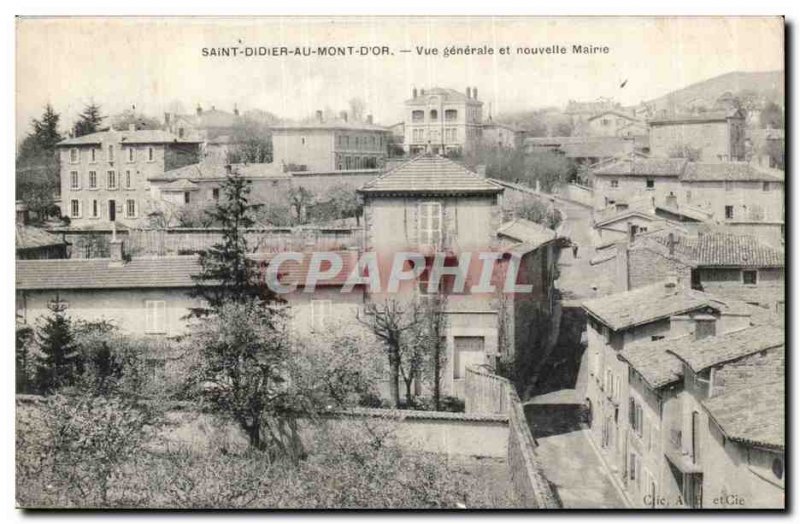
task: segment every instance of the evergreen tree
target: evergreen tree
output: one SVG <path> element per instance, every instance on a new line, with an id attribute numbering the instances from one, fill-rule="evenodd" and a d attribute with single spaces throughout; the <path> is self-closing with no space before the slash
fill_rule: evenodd
<path id="1" fill-rule="evenodd" d="M 274 301 L 275 297 L 264 284 L 260 277 L 258 264 L 248 255 L 250 253 L 245 231 L 254 224 L 248 199 L 251 182 L 234 173 L 227 177 L 221 188 L 221 198 L 215 207 L 209 211 L 213 222 L 222 226 L 222 240 L 200 254 L 201 273 L 192 277 L 196 283 L 193 296 L 204 298 L 208 308 L 194 308 L 193 313 L 197 316 L 219 311 L 223 304 L 233 302 L 242 304 L 253 300 Z"/>
<path id="2" fill-rule="evenodd" d="M 67 306 L 57 295 L 55 299 L 48 307 L 52 314 L 44 318 L 37 330 L 36 337 L 39 350 L 41 354 L 38 358 L 37 367 L 37 382 L 40 392 L 47 393 L 74 383 L 75 379 L 81 372 L 80 354 L 75 340 L 71 321 L 65 314 Z"/>
<path id="3" fill-rule="evenodd" d="M 48 103 L 41 118 L 32 120 L 32 132 L 28 134 L 19 146 L 16 164 L 16 197 L 26 203 L 34 215 L 40 218 L 46 215 L 53 206 L 53 198 L 57 196 L 60 185 L 59 178 L 59 165 L 56 153 L 56 144 L 63 139 L 58 130 L 59 116 Z"/>
<path id="4" fill-rule="evenodd" d="M 40 120 L 32 119 L 33 134 L 36 146 L 41 151 L 51 153 L 55 153 L 55 146 L 64 139 L 58 130 L 60 115 L 56 113 L 51 105 L 47 104 L 44 112 Z"/>
<path id="5" fill-rule="evenodd" d="M 85 135 L 97 132 L 102 122 L 106 118 L 100 114 L 100 106 L 93 102 L 87 105 L 79 116 L 79 120 L 73 125 L 73 133 L 75 137 L 79 137 Z"/>

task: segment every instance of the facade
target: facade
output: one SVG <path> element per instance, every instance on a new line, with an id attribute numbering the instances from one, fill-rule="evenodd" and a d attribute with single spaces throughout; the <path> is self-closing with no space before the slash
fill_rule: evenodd
<path id="1" fill-rule="evenodd" d="M 481 133 L 483 144 L 488 147 L 503 149 L 517 149 L 521 147 L 524 139 L 524 131 L 512 125 L 492 121 L 491 119 L 483 124 Z"/>
<path id="2" fill-rule="evenodd" d="M 371 115 L 366 122 L 348 122 L 345 113 L 339 121 L 325 121 L 322 116 L 322 111 L 317 111 L 317 121 L 305 123 L 275 125 L 272 131 L 273 149 L 273 163 L 283 167 L 285 171 L 331 172 L 381 168 L 385 164 L 388 154 L 390 131 L 386 128 L 372 124 Z"/>
<path id="3" fill-rule="evenodd" d="M 745 160 L 745 115 L 739 110 L 724 110 L 690 115 L 680 115 L 653 118 L 649 121 L 650 153 L 657 157 L 670 157 L 687 147 L 699 150 L 699 162 L 741 161 Z"/>
<path id="4" fill-rule="evenodd" d="M 483 102 L 478 100 L 478 89 L 468 87 L 465 94 L 449 88 L 412 89 L 412 98 L 405 101 L 405 132 L 404 149 L 411 155 L 427 152 L 435 154 L 467 154 L 475 150 L 482 142 L 483 116 L 482 118 Z"/>
<path id="5" fill-rule="evenodd" d="M 746 313 L 733 322 L 716 321 L 713 329 L 688 335 L 679 333 L 673 338 L 631 345 L 619 354 L 629 368 L 626 475 L 625 486 L 636 506 L 660 509 L 683 508 L 734 509 L 738 507 L 757 508 L 780 508 L 784 506 L 783 481 L 783 424 L 784 336 L 782 330 L 770 325 L 755 325 Z"/>
<path id="6" fill-rule="evenodd" d="M 585 134 L 589 136 L 606 136 L 629 137 L 647 135 L 647 127 L 645 123 L 629 114 L 618 110 L 607 110 L 592 116 L 586 120 L 585 128 Z"/>
<path id="7" fill-rule="evenodd" d="M 164 113 L 165 130 L 182 139 L 189 138 L 200 139 L 203 143 L 201 158 L 205 161 L 224 164 L 228 162 L 228 154 L 235 143 L 234 135 L 237 129 L 243 123 L 238 110 L 235 106 L 233 112 L 218 110 L 213 106 L 208 110 L 204 110 L 199 104 L 194 114 L 186 114 Z"/>
<path id="8" fill-rule="evenodd" d="M 159 130 L 132 130 L 126 131 L 110 130 L 68 139 L 58 143 L 59 152 L 61 187 L 61 211 L 76 227 L 90 227 L 117 222 L 134 225 L 145 220 L 152 204 L 149 178 L 161 176 L 164 172 L 197 162 L 200 154 L 200 141 L 196 139 L 181 139 L 167 132 Z"/>
<path id="9" fill-rule="evenodd" d="M 443 373 L 443 392 L 460 397 L 463 393 L 466 365 L 496 366 L 500 361 L 515 358 L 524 351 L 523 358 L 533 370 L 554 341 L 553 318 L 558 316 L 557 294 L 554 288 L 558 256 L 564 242 L 555 232 L 524 220 L 503 223 L 499 200 L 504 188 L 441 156 L 420 155 L 377 178 L 360 189 L 365 208 L 366 250 L 377 253 L 378 257 L 389 257 L 399 252 L 423 253 L 426 257 L 426 268 L 416 281 L 400 291 L 403 300 L 412 300 L 426 294 L 430 264 L 435 254 L 444 253 L 447 259 L 457 266 L 462 254 L 473 254 L 469 275 L 481 272 L 477 256 L 482 252 L 498 253 L 497 275 L 505 275 L 512 264 L 519 264 L 519 284 L 529 283 L 532 287 L 528 293 L 502 294 L 503 277 L 493 279 L 496 290 L 484 291 L 474 290 L 472 280 L 466 284 L 463 292 L 450 292 L 445 285 L 447 326 L 447 357 Z M 388 297 L 371 293 L 367 299 L 379 303 Z"/>

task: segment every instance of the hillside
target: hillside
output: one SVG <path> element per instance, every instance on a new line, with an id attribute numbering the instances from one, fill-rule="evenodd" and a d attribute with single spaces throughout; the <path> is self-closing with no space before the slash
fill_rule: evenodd
<path id="1" fill-rule="evenodd" d="M 693 84 L 650 101 L 647 103 L 653 105 L 655 111 L 666 110 L 670 112 L 692 106 L 700 106 L 711 107 L 720 96 L 727 92 L 736 95 L 743 92 L 753 92 L 768 101 L 775 102 L 782 106 L 784 105 L 784 92 L 785 76 L 783 71 L 770 71 L 766 72 L 733 72 L 714 77 L 704 81 Z"/>

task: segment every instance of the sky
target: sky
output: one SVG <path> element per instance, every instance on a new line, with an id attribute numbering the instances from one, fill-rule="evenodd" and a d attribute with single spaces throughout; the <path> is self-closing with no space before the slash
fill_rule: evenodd
<path id="1" fill-rule="evenodd" d="M 235 104 L 240 110 L 261 109 L 292 120 L 308 117 L 318 109 L 345 110 L 351 98 L 361 98 L 377 123 L 389 125 L 403 120 L 403 101 L 410 97 L 412 88 L 448 87 L 462 91 L 473 85 L 492 114 L 566 104 L 570 99 L 588 101 L 609 96 L 626 105 L 648 100 L 699 81 L 732 71 L 767 71 L 784 69 L 783 21 L 779 18 L 598 18 L 454 17 L 286 18 L 24 18 L 17 21 L 16 114 L 17 141 L 29 131 L 31 122 L 48 102 L 61 114 L 65 129 L 90 100 L 100 104 L 105 115 L 134 107 L 139 111 L 160 118 L 166 110 L 192 111 L 198 105 L 231 111 Z M 204 57 L 201 49 L 223 47 L 342 46 L 387 46 L 391 56 L 303 57 Z M 565 45 L 609 46 L 608 54 L 517 55 L 516 49 Z M 441 56 L 444 47 L 510 47 L 512 54 Z M 417 55 L 416 46 L 439 47 L 439 56 Z"/>

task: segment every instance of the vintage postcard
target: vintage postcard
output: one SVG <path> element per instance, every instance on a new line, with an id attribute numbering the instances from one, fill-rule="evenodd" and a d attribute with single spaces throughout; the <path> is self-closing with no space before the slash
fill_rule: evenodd
<path id="1" fill-rule="evenodd" d="M 786 509 L 785 234 L 785 118 L 784 19 L 768 17 L 22 17 L 16 22 L 16 500 L 19 508 L 142 509 L 618 509 L 659 510 Z"/>

